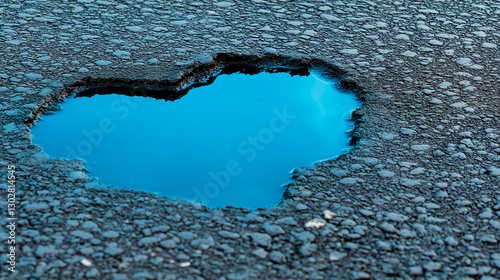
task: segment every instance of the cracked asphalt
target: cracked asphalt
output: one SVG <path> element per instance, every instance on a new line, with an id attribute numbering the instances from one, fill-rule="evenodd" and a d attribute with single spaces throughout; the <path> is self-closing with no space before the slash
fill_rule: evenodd
<path id="1" fill-rule="evenodd" d="M 7 229 L 8 166 L 15 165 L 17 209 L 15 274 L 7 270 L 9 230 L 1 230 L 2 279 L 443 279 L 500 279 L 500 28 L 500 3 L 496 1 L 311 1 L 263 0 L 217 1 L 109 1 L 81 0 L 73 1 L 0 1 L 0 131 L 2 144 L 0 148 L 2 229 Z M 107 186 L 86 175 L 84 161 L 48 158 L 39 147 L 31 143 L 30 126 L 52 102 L 90 84 L 127 83 L 184 85 L 194 79 L 196 70 L 208 65 L 224 65 L 232 54 L 233 61 L 311 65 L 323 60 L 343 81 L 344 86 L 354 88 L 363 105 L 356 112 L 355 148 L 340 157 L 296 169 L 280 207 L 251 210 L 237 208 L 211 209 L 195 202 L 158 198 L 152 194 Z"/>

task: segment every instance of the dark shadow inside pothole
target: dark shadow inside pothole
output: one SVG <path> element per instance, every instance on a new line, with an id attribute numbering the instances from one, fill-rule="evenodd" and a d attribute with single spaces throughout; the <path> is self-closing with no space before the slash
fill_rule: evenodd
<path id="1" fill-rule="evenodd" d="M 232 206 L 252 209 L 277 205 L 283 196 L 282 186 L 290 182 L 290 171 L 295 168 L 337 156 L 349 148 L 349 136 L 346 132 L 352 128 L 352 123 L 348 120 L 352 111 L 360 105 L 353 94 L 339 89 L 337 82 L 305 69 L 246 67 L 237 69 L 233 67 L 203 81 L 194 83 L 181 90 L 155 90 L 122 86 L 113 86 L 89 88 L 75 93 L 66 100 L 55 114 L 46 115 L 32 127 L 33 142 L 41 146 L 50 157 L 67 158 L 81 158 L 85 160 L 91 176 L 98 177 L 101 182 L 125 188 L 145 190 L 157 193 L 161 196 L 177 197 L 203 201 L 207 206 L 214 207 Z"/>

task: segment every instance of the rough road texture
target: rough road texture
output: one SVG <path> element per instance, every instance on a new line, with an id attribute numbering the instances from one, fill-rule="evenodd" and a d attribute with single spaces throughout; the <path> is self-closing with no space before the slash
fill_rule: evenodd
<path id="1" fill-rule="evenodd" d="M 75 1 L 1 1 L 0 6 L 0 99 L 0 116 L 2 188 L 1 210 L 6 210 L 7 165 L 16 165 L 18 213 L 16 274 L 9 273 L 5 262 L 8 233 L 5 229 L 0 234 L 2 253 L 1 279 L 322 279 L 326 278 L 353 279 L 411 278 L 432 279 L 498 279 L 500 274 L 500 54 L 500 5 L 498 1 L 287 1 L 283 0 L 211 1 L 107 1 L 79 0 Z M 23 123 L 64 88 L 86 77 L 176 81 L 194 64 L 210 63 L 218 52 L 254 55 L 279 54 L 299 58 L 322 58 L 347 73 L 344 78 L 355 82 L 363 91 L 364 104 L 358 112 L 362 122 L 356 133 L 360 140 L 352 151 L 339 158 L 298 170 L 281 207 L 251 211 L 233 208 L 212 210 L 195 203 L 158 199 L 149 194 L 122 190 L 101 185 L 85 176 L 83 161 L 48 159 L 39 147 L 31 144 L 29 127 Z"/>

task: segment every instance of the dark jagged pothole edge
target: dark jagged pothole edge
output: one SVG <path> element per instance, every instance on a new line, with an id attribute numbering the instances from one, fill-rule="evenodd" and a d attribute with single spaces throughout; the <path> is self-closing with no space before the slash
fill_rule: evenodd
<path id="1" fill-rule="evenodd" d="M 112 87 L 114 92 L 118 90 L 124 90 L 130 96 L 141 96 L 172 101 L 178 99 L 187 94 L 190 89 L 211 84 L 218 75 L 236 73 L 256 74 L 262 72 L 286 72 L 292 75 L 308 75 L 312 70 L 327 78 L 338 81 L 337 85 L 340 89 L 352 92 L 361 103 L 360 107 L 351 112 L 350 120 L 353 124 L 353 128 L 347 132 L 350 138 L 350 144 L 354 149 L 361 138 L 360 128 L 363 124 L 362 108 L 364 105 L 366 92 L 358 86 L 357 82 L 347 76 L 347 72 L 337 66 L 318 58 L 294 57 L 272 54 L 267 54 L 262 56 L 227 53 L 220 53 L 213 56 L 212 60 L 206 63 L 194 62 L 183 70 L 179 78 L 175 81 L 114 78 L 98 78 L 86 77 L 64 87 L 60 91 L 49 96 L 39 104 L 23 122 L 29 127 L 35 124 L 42 114 L 55 108 L 54 105 L 63 102 L 65 98 L 88 89 L 102 89 Z M 283 186 L 284 191 L 280 203 L 286 200 L 289 196 L 289 190 L 293 185 L 293 181 Z M 81 96 L 91 96 L 97 94 L 108 94 L 113 92 L 90 92 Z M 343 153 L 335 158 L 340 160 L 347 154 Z M 292 173 L 292 179 L 297 179 L 297 174 Z M 155 96 L 151 96 L 151 92 L 155 92 Z"/>
<path id="2" fill-rule="evenodd" d="M 100 95 L 113 94 L 119 91 L 120 95 L 150 97 L 154 98 L 158 100 L 173 101 L 177 100 L 183 97 L 192 89 L 212 84 L 218 76 L 225 74 L 227 75 L 235 73 L 240 73 L 252 75 L 263 72 L 273 73 L 284 72 L 288 73 L 292 76 L 297 75 L 304 76 L 309 74 L 309 70 L 304 68 L 271 67 L 241 65 L 230 65 L 225 67 L 214 75 L 202 80 L 197 80 L 180 89 L 162 88 L 158 89 L 141 86 L 135 87 L 119 85 L 107 86 L 98 86 L 85 89 L 76 93 L 74 97 L 90 97 L 96 95 Z"/>

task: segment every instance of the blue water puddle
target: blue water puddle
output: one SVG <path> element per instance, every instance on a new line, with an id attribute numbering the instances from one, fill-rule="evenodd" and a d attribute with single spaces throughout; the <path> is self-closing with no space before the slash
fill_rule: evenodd
<path id="1" fill-rule="evenodd" d="M 339 91 L 334 85 L 332 80 L 325 79 L 316 74 L 305 76 L 292 76 L 287 73 L 272 73 L 262 72 L 254 75 L 240 74 L 220 75 L 209 85 L 191 89 L 188 94 L 173 102 L 146 97 L 112 94 L 87 97 L 70 97 L 62 104 L 62 109 L 51 115 L 45 115 L 32 127 L 33 143 L 40 145 L 50 157 L 65 158 L 81 158 L 85 160 L 91 176 L 98 177 L 101 182 L 125 188 L 152 191 L 162 196 L 179 197 L 203 201 L 205 205 L 212 207 L 236 206 L 253 209 L 277 205 L 281 199 L 284 191 L 283 185 L 291 181 L 290 172 L 295 168 L 337 156 L 349 148 L 349 138 L 346 132 L 351 129 L 350 112 L 360 106 L 353 93 Z"/>

